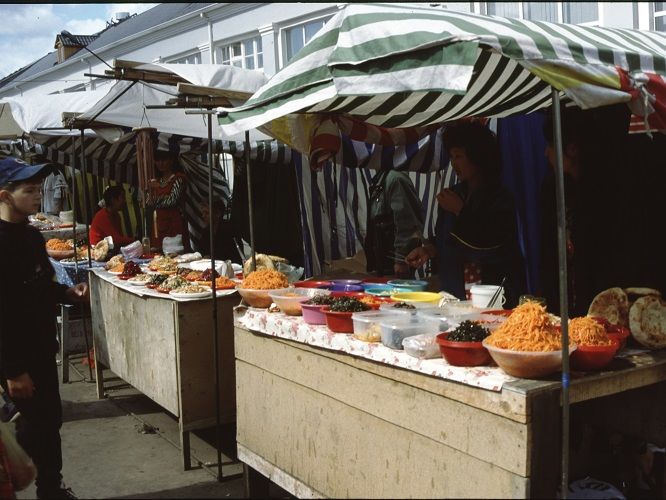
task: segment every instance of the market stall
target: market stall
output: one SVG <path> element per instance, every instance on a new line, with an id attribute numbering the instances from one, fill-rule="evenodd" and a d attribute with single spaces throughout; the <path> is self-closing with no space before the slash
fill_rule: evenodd
<path id="1" fill-rule="evenodd" d="M 395 438 L 396 428 L 375 432 L 388 418 L 377 411 L 376 399 L 410 378 L 398 370 L 386 390 L 364 394 L 363 416 L 329 402 L 344 389 L 339 380 L 350 380 L 348 393 L 362 392 L 366 386 L 357 383 L 358 372 L 343 372 L 339 364 L 362 363 L 348 356 L 339 356 L 320 386 L 315 371 L 303 376 L 300 367 L 324 365 L 319 357 L 307 364 L 303 339 L 257 341 L 251 360 L 240 344 L 265 332 L 264 327 L 237 326 L 237 377 L 255 393 L 238 393 L 239 422 L 244 407 L 251 422 L 238 432 L 239 452 L 247 464 L 298 495 L 367 496 L 504 496 L 554 495 L 560 474 L 563 488 L 569 487 L 569 405 L 588 400 L 603 405 L 602 396 L 628 391 L 625 381 L 642 379 L 641 370 L 608 376 L 608 386 L 596 392 L 587 386 L 593 378 L 571 382 L 569 369 L 568 312 L 566 293 L 564 197 L 559 101 L 585 109 L 631 101 L 631 109 L 643 121 L 645 129 L 663 129 L 664 48 L 666 41 L 661 34 L 628 30 L 566 26 L 422 8 L 350 4 L 327 23 L 296 58 L 240 108 L 221 110 L 222 131 L 230 134 L 261 125 L 297 150 L 308 154 L 312 168 L 319 168 L 339 152 L 342 134 L 354 139 L 385 144 L 405 144 L 431 131 L 428 127 L 469 116 L 502 117 L 552 106 L 555 137 L 559 237 L 562 382 L 534 383 L 523 397 L 525 427 L 506 444 L 488 432 L 493 426 L 479 425 L 467 417 L 452 433 L 455 437 L 475 435 L 483 441 L 481 458 L 491 467 L 477 475 L 470 462 L 458 469 L 462 457 L 457 451 L 431 470 L 455 470 L 450 483 L 438 484 L 433 473 L 430 489 L 415 481 L 403 490 L 406 474 L 417 479 L 440 450 L 419 454 L 404 471 L 391 469 L 400 454 L 413 454 L 411 438 L 381 447 L 383 434 Z M 279 407 L 289 407 L 292 417 L 281 425 L 269 424 L 255 402 L 258 382 L 283 386 Z M 299 350 L 298 369 L 279 371 L 271 361 L 284 343 Z M 390 411 L 398 414 L 417 407 L 413 394 L 402 400 L 391 399 Z M 518 474 L 494 482 L 494 489 L 480 490 L 500 468 Z M 513 469 L 501 460 L 482 455 L 489 450 L 523 462 Z M 361 470 L 336 474 L 347 458 L 351 469 L 359 458 L 367 460 Z M 556 450 L 546 467 L 526 458 Z M 529 397 L 547 393 L 550 386 L 552 402 L 528 404 Z M 537 429 L 541 410 L 552 419 L 544 430 Z M 488 396 L 474 388 L 465 404 Z M 309 467 L 303 451 L 317 457 L 317 467 Z M 497 400 L 503 418 L 507 417 L 507 401 Z M 651 375 L 662 371 L 661 361 L 651 363 Z M 639 394 L 635 408 L 645 407 L 645 393 Z M 263 392 L 272 409 L 278 398 Z M 439 412 L 450 422 L 456 411 Z M 443 392 L 459 390 L 448 381 Z M 663 381 L 660 374 L 655 378 L 646 377 L 651 383 Z M 542 436 L 550 440 L 544 447 L 538 441 Z M 338 442 L 353 453 L 346 456 Z M 500 390 L 508 395 L 511 382 Z M 457 449 L 470 452 L 466 443 Z M 279 441 L 282 446 L 265 445 Z M 308 404 L 298 404 L 307 396 Z M 440 426 L 437 431 L 449 436 Z"/>
<path id="2" fill-rule="evenodd" d="M 105 391 L 103 369 L 106 367 L 178 418 L 181 435 L 183 465 L 186 470 L 191 467 L 189 433 L 194 430 L 214 426 L 216 413 L 215 370 L 212 355 L 214 338 L 210 335 L 211 309 L 211 294 L 204 298 L 178 298 L 141 287 L 127 284 L 103 269 L 93 269 L 90 274 L 91 305 L 98 394 L 103 399 Z M 238 296 L 218 291 L 217 304 L 217 319 L 219 327 L 220 395 L 221 423 L 233 422 L 235 417 L 235 382 L 233 360 L 232 309 L 238 302 Z"/>

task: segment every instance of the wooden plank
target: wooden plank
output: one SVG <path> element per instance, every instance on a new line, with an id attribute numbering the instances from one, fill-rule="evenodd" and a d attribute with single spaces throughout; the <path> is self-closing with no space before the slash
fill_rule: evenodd
<path id="1" fill-rule="evenodd" d="M 529 498 L 556 498 L 556 493 L 561 475 L 561 420 L 560 397 L 559 392 L 544 392 L 530 399 L 532 419 L 532 424 L 527 432 L 529 437 L 527 446 L 529 459 L 528 475 L 530 476 L 529 487 Z"/>
<path id="2" fill-rule="evenodd" d="M 204 86 L 181 82 L 177 84 L 177 90 L 179 93 L 194 96 L 222 97 L 245 101 L 251 97 L 252 93 L 215 87 Z"/>
<path id="3" fill-rule="evenodd" d="M 270 341 L 284 344 L 300 350 L 306 353 L 310 352 L 346 365 L 386 378 L 398 381 L 416 388 L 466 404 L 525 424 L 529 418 L 529 409 L 525 395 L 510 391 L 494 392 L 406 370 L 340 353 L 274 337 L 268 337 L 253 331 L 254 336 L 271 339 Z M 249 331 L 240 327 L 236 327 L 237 335 L 239 330 Z"/>
<path id="4" fill-rule="evenodd" d="M 238 359 L 237 364 L 238 394 L 238 443 L 325 496 L 337 498 L 391 497 L 396 498 L 477 497 L 489 498 L 526 497 L 528 480 L 517 475 L 345 404 L 326 395 L 272 374 Z M 344 379 L 343 383 L 357 385 L 355 380 Z M 431 419 L 446 418 L 433 412 Z"/>
<path id="5" fill-rule="evenodd" d="M 362 369 L 339 363 L 316 352 L 306 352 L 292 347 L 293 343 L 276 342 L 270 338 L 256 336 L 246 331 L 236 336 L 237 358 L 283 378 L 323 394 L 342 403 L 479 459 L 496 465 L 518 475 L 527 476 L 527 429 L 523 424 L 423 390 L 403 383 L 399 379 L 402 371 L 393 375 L 399 377 L 392 379 L 377 376 Z"/>
<path id="6" fill-rule="evenodd" d="M 244 463 L 244 474 L 246 485 L 246 498 L 269 498 L 269 480 L 279 486 L 299 499 L 306 498 L 326 498 L 312 489 L 296 478 L 288 474 L 242 445 L 238 444 L 238 459 Z"/>
<path id="7" fill-rule="evenodd" d="M 178 353 L 177 358 L 180 383 L 180 411 L 183 427 L 189 429 L 215 424 L 215 383 L 214 342 L 212 328 L 212 301 L 195 301 L 191 302 L 177 302 L 177 311 Z M 218 352 L 220 371 L 220 401 L 221 419 L 223 423 L 235 422 L 235 386 L 233 308 L 238 302 L 238 296 L 232 295 L 218 298 L 217 316 L 218 324 Z"/>
<path id="8" fill-rule="evenodd" d="M 108 366 L 116 374 L 176 416 L 179 416 L 178 375 L 176 369 L 176 340 L 174 328 L 175 314 L 175 302 L 161 299 L 139 297 L 121 289 L 91 273 L 91 301 L 93 330 L 95 338 L 96 353 L 104 365 Z"/>

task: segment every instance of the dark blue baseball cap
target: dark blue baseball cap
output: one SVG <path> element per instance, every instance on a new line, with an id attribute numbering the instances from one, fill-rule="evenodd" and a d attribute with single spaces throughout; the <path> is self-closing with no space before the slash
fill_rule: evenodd
<path id="1" fill-rule="evenodd" d="M 53 171 L 54 164 L 48 163 L 37 165 L 30 165 L 22 160 L 14 157 L 8 157 L 0 161 L 0 188 L 8 184 L 14 182 L 26 181 L 41 174 L 45 176 Z"/>

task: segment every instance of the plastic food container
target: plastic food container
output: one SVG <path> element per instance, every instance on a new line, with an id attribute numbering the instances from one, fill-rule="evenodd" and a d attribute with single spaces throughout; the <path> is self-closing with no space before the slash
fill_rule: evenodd
<path id="1" fill-rule="evenodd" d="M 489 352 L 491 356 L 498 366 L 508 374 L 515 377 L 524 378 L 542 378 L 561 370 L 562 354 L 561 350 L 543 352 L 531 351 L 514 351 L 505 349 L 501 349 L 487 344 L 485 339 L 482 344 Z M 569 354 L 575 351 L 577 346 L 573 344 L 569 346 Z"/>
<path id="2" fill-rule="evenodd" d="M 301 316 L 301 304 L 316 295 L 327 295 L 331 292 L 315 288 L 293 288 L 283 292 L 269 293 L 269 295 L 275 304 L 279 307 L 281 311 L 288 315 L 297 316 Z"/>
<path id="3" fill-rule="evenodd" d="M 326 325 L 326 319 L 325 314 L 321 311 L 327 305 L 319 305 L 305 304 L 301 303 L 301 308 L 303 319 L 306 323 L 314 325 Z"/>
<path id="4" fill-rule="evenodd" d="M 474 307 L 471 301 L 458 301 L 454 302 L 447 302 L 442 304 L 441 308 L 448 317 L 452 318 L 476 313 L 480 313 L 486 310 L 486 309 Z"/>
<path id="5" fill-rule="evenodd" d="M 589 371 L 600 370 L 609 364 L 612 360 L 620 347 L 620 339 L 611 336 L 612 345 L 602 346 L 578 345 L 576 350 L 571 355 L 571 364 L 574 369 L 584 371 Z"/>
<path id="6" fill-rule="evenodd" d="M 410 318 L 408 317 L 392 318 L 387 321 L 382 321 L 380 324 L 381 340 L 382 344 L 392 349 L 401 350 L 403 349 L 402 341 L 406 338 L 421 334 L 433 333 L 437 333 L 437 325 L 433 322 L 415 318 L 415 316 Z"/>
<path id="7" fill-rule="evenodd" d="M 353 312 L 344 312 L 330 311 L 329 306 L 325 306 L 322 310 L 326 318 L 326 324 L 329 329 L 330 330 L 335 333 L 353 333 L 353 325 L 352 316 Z"/>
<path id="8" fill-rule="evenodd" d="M 432 359 L 440 356 L 440 349 L 436 341 L 437 334 L 421 334 L 405 338 L 402 343 L 404 350 L 408 355 L 421 359 Z"/>
<path id="9" fill-rule="evenodd" d="M 483 346 L 482 342 L 461 342 L 448 340 L 449 331 L 437 335 L 437 342 L 440 351 L 445 360 L 450 364 L 454 366 L 480 366 L 489 364 L 492 359 L 487 349 Z"/>
<path id="10" fill-rule="evenodd" d="M 305 280 L 306 281 L 301 281 L 294 283 L 294 286 L 298 288 L 313 288 L 328 289 L 332 283 L 329 281 Z"/>
<path id="11" fill-rule="evenodd" d="M 397 316 L 394 313 L 382 311 L 365 311 L 352 314 L 353 330 L 354 337 L 359 340 L 367 342 L 379 342 L 381 339 L 381 332 L 380 323 L 383 321 L 389 321 Z"/>
<path id="12" fill-rule="evenodd" d="M 452 326 L 447 317 L 444 313 L 441 308 L 430 308 L 426 309 L 416 309 L 416 316 L 437 323 L 439 332 L 444 332 Z"/>
<path id="13" fill-rule="evenodd" d="M 367 285 L 380 284 L 386 284 L 390 279 L 391 281 L 392 277 L 371 277 L 363 280 L 361 284 L 365 286 Z"/>
<path id="14" fill-rule="evenodd" d="M 428 285 L 428 281 L 417 280 L 413 280 L 398 279 L 394 280 L 390 280 L 387 284 L 404 289 L 407 291 L 424 291 Z"/>
<path id="15" fill-rule="evenodd" d="M 413 303 L 420 302 L 430 304 L 430 307 L 437 306 L 442 298 L 440 294 L 432 292 L 424 292 L 420 291 L 418 292 L 401 292 L 393 294 L 391 298 L 397 302 L 406 302 Z"/>
<path id="16" fill-rule="evenodd" d="M 331 291 L 331 296 L 334 297 L 351 297 L 359 299 L 359 300 L 365 297 L 365 293 L 361 292 L 349 291 Z"/>
<path id="17" fill-rule="evenodd" d="M 256 289 L 249 289 L 237 288 L 237 290 L 242 297 L 251 307 L 262 308 L 268 308 L 273 301 L 269 294 L 273 293 L 276 294 L 287 292 L 290 288 L 276 289 L 268 289 L 264 290 Z"/>

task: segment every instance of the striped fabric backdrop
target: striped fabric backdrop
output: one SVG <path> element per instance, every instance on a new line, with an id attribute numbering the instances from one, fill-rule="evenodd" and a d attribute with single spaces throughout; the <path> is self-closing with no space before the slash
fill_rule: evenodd
<path id="1" fill-rule="evenodd" d="M 396 169 L 408 172 L 422 203 L 425 222 L 424 237 L 433 237 L 437 214 L 436 195 L 442 187 L 451 187 L 456 180 L 441 143 L 441 130 L 428 135 L 417 144 L 397 147 L 371 145 L 344 139 L 340 153 L 335 162 L 327 162 L 321 171 L 315 172 L 309 166 L 307 156 L 294 153 L 294 164 L 299 182 L 300 202 L 303 233 L 306 276 L 317 276 L 324 270 L 325 263 L 352 256 L 362 249 L 362 243 L 366 235 L 368 189 L 371 179 L 378 169 Z"/>
<path id="2" fill-rule="evenodd" d="M 143 225 L 137 187 L 138 182 L 134 134 L 129 133 L 113 145 L 98 136 L 84 136 L 84 147 L 87 175 L 88 212 L 90 220 L 98 208 L 97 204 L 106 185 L 122 184 L 126 190 L 129 203 L 122 215 L 124 229 L 129 235 L 139 234 Z M 185 210 L 191 237 L 196 248 L 199 242 L 206 223 L 201 219 L 199 206 L 208 201 L 208 165 L 203 154 L 207 153 L 207 141 L 197 138 L 177 136 L 168 134 L 158 134 L 157 140 L 159 149 L 176 151 L 180 153 L 180 164 L 188 177 Z M 83 193 L 84 185 L 81 181 L 80 137 L 57 137 L 39 135 L 32 149 L 43 155 L 50 161 L 63 165 L 72 165 L 76 169 L 78 193 L 76 220 L 83 220 Z M 290 163 L 292 150 L 277 141 L 257 141 L 251 146 L 250 159 L 271 163 Z M 225 206 L 230 207 L 231 192 L 223 171 L 218 164 L 214 170 L 213 183 L 215 198 L 223 200 Z M 239 159 L 244 157 L 244 146 L 242 142 L 215 141 L 213 149 L 215 153 L 226 152 Z M 69 181 L 71 186 L 71 169 L 68 169 Z"/>

